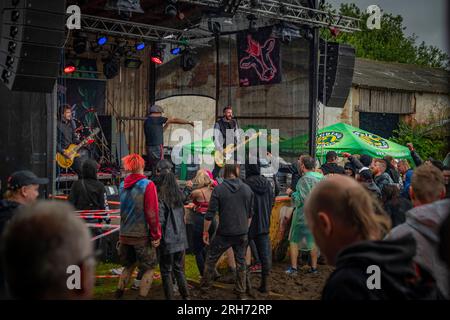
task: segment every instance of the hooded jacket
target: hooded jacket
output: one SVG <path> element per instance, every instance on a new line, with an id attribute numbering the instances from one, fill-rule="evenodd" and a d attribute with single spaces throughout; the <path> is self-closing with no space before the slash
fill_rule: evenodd
<path id="1" fill-rule="evenodd" d="M 345 174 L 345 171 L 343 167 L 335 163 L 326 163 L 321 166 L 321 169 L 324 175 L 333 174 Z"/>
<path id="2" fill-rule="evenodd" d="M 120 241 L 125 244 L 134 244 L 129 241 L 130 239 L 141 240 L 145 240 L 149 238 L 152 240 L 159 240 L 161 237 L 161 228 L 159 220 L 159 213 L 158 200 L 156 188 L 154 183 L 146 178 L 146 176 L 139 174 L 130 174 L 120 185 L 120 211 L 121 216 L 120 229 Z"/>
<path id="3" fill-rule="evenodd" d="M 397 239 L 406 235 L 412 235 L 415 239 L 417 243 L 417 250 L 414 259 L 417 263 L 428 269 L 435 279 L 440 290 L 445 297 L 450 298 L 449 293 L 448 281 L 449 273 L 444 262 L 440 260 L 438 253 L 439 241 L 439 228 L 441 224 L 449 214 L 450 210 L 450 199 L 446 199 L 429 204 L 417 207 L 410 210 L 406 213 L 406 222 L 391 230 L 386 239 Z"/>
<path id="4" fill-rule="evenodd" d="M 440 297 L 434 279 L 428 271 L 412 261 L 416 250 L 415 240 L 410 234 L 405 237 L 390 241 L 364 241 L 347 247 L 338 254 L 336 268 L 327 281 L 322 294 L 322 300 L 409 300 L 436 299 Z M 371 271 L 370 266 L 379 266 L 380 288 L 369 289 L 368 284 L 374 284 L 377 271 Z"/>
<path id="5" fill-rule="evenodd" d="M 219 225 L 217 231 L 217 235 L 226 236 L 236 236 L 247 235 L 249 230 L 248 219 L 254 215 L 254 195 L 249 186 L 243 183 L 241 179 L 237 178 L 233 179 L 226 179 L 213 190 L 208 209 L 205 215 L 206 220 L 211 221 L 218 211 L 219 217 Z"/>
<path id="6" fill-rule="evenodd" d="M 272 207 L 274 203 L 274 192 L 272 187 L 268 179 L 263 176 L 259 175 L 252 175 L 244 181 L 251 189 L 254 195 L 254 215 L 251 224 L 249 228 L 249 238 L 253 238 L 260 234 L 265 234 L 269 233 L 270 225 L 270 219 L 271 215 Z"/>

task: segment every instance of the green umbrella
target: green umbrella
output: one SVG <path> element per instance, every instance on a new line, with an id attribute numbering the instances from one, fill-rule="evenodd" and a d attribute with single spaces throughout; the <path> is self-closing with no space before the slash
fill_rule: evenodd
<path id="1" fill-rule="evenodd" d="M 316 156 L 324 161 L 327 152 L 334 151 L 339 154 L 346 152 L 353 154 L 366 154 L 376 158 L 381 158 L 388 155 L 398 159 L 407 159 L 412 161 L 408 147 L 400 145 L 376 135 L 363 130 L 344 123 L 337 123 L 318 130 L 316 142 L 317 147 Z M 308 135 L 301 135 L 279 143 L 281 153 L 286 152 L 293 153 L 307 150 L 308 144 Z"/>

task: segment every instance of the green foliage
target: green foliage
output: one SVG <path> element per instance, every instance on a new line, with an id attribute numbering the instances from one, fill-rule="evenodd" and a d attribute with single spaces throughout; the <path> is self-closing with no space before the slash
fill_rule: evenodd
<path id="1" fill-rule="evenodd" d="M 368 14 L 360 10 L 358 6 L 353 4 L 341 4 L 338 14 L 354 17 L 361 19 L 361 32 L 348 33 L 342 32 L 335 38 L 328 29 L 321 29 L 321 35 L 325 40 L 349 44 L 355 48 L 357 57 L 390 62 L 395 62 L 413 64 L 438 68 L 449 68 L 449 56 L 438 48 L 433 46 L 427 46 L 423 41 L 420 45 L 416 45 L 417 35 L 407 36 L 404 33 L 403 18 L 399 15 L 395 15 L 388 13 L 383 13 L 381 21 L 381 29 L 377 30 L 368 30 L 366 23 Z M 337 13 L 329 4 L 325 9 Z"/>
<path id="2" fill-rule="evenodd" d="M 394 136 L 390 138 L 390 140 L 401 145 L 405 145 L 411 142 L 419 155 L 424 159 L 431 157 L 438 160 L 443 160 L 445 157 L 448 150 L 448 146 L 444 129 L 430 130 L 430 123 L 411 125 L 401 121 L 398 129 L 394 131 Z"/>

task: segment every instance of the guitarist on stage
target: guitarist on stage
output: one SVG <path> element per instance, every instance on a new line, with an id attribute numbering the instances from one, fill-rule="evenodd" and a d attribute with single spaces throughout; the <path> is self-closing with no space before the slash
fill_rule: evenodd
<path id="1" fill-rule="evenodd" d="M 63 105 L 61 112 L 61 118 L 57 125 L 57 152 L 58 152 L 66 156 L 68 156 L 65 151 L 69 145 L 74 144 L 79 144 L 80 142 L 75 132 L 76 126 L 75 122 L 72 117 L 72 111 L 70 105 Z M 72 168 L 77 174 L 80 174 L 80 162 L 79 158 L 75 158 Z"/>
<path id="2" fill-rule="evenodd" d="M 216 122 L 214 126 L 214 142 L 216 150 L 223 152 L 223 151 L 227 145 L 232 144 L 236 145 L 240 143 L 240 139 L 239 128 L 237 121 L 233 117 L 233 112 L 231 106 L 226 106 L 223 110 L 223 117 Z M 234 141 L 226 141 L 227 134 L 226 133 L 228 129 L 234 131 L 233 138 L 234 136 Z M 214 178 L 218 177 L 221 168 L 215 163 L 214 168 L 212 173 Z"/>

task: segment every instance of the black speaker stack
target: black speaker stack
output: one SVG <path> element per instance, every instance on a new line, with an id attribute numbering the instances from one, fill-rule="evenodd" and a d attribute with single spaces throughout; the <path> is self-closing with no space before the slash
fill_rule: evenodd
<path id="1" fill-rule="evenodd" d="M 322 40 L 320 42 L 320 54 L 319 79 L 319 100 L 328 107 L 332 107 L 343 108 L 345 104 L 351 88 L 352 84 L 355 61 L 355 49 L 348 45 L 331 42 L 326 42 Z M 325 92 L 325 100 L 324 97 L 324 90 Z"/>
<path id="2" fill-rule="evenodd" d="M 0 82 L 4 83 L 11 91 L 52 92 L 57 78 L 59 74 L 62 51 L 65 39 L 65 13 L 66 9 L 65 0 L 6 0 L 3 5 L 3 10 L 1 19 L 0 58 Z"/>

